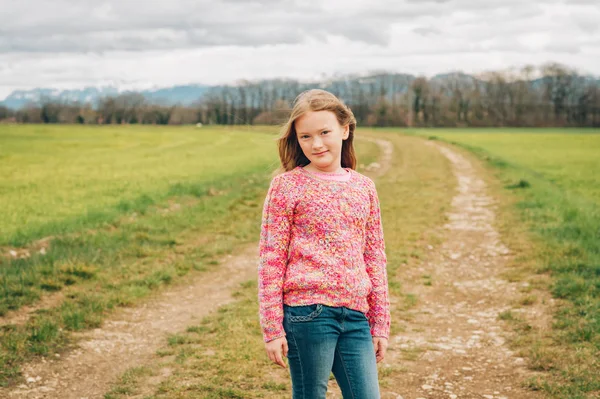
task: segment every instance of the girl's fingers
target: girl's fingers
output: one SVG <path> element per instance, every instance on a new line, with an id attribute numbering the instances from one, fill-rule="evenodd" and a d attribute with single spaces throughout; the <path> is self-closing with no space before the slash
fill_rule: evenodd
<path id="1" fill-rule="evenodd" d="M 384 359 L 386 352 L 386 345 L 385 345 L 383 340 L 377 340 L 376 357 L 377 363 Z"/>
<path id="2" fill-rule="evenodd" d="M 382 340 L 378 339 L 374 339 L 373 341 L 376 358 L 376 362 L 379 363 L 384 358 L 385 354 L 385 348 L 383 343 Z"/>
<path id="3" fill-rule="evenodd" d="M 278 350 L 267 350 L 267 353 L 269 358 L 272 362 L 277 364 L 284 368 L 286 368 L 286 366 L 283 360 L 282 355 L 282 351 L 280 347 Z"/>
<path id="4" fill-rule="evenodd" d="M 279 350 L 275 355 L 276 357 L 276 363 L 281 366 L 281 367 L 286 368 L 286 366 L 282 358 L 281 353 Z"/>
<path id="5" fill-rule="evenodd" d="M 377 355 L 380 351 L 380 347 L 381 343 L 380 340 L 376 339 L 373 339 L 374 350 Z"/>
<path id="6" fill-rule="evenodd" d="M 287 357 L 288 353 L 288 345 L 286 340 L 283 344 L 283 356 Z"/>

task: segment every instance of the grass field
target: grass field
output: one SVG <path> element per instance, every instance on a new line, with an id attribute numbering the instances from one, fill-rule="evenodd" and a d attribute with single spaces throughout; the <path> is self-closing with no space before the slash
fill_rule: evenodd
<path id="1" fill-rule="evenodd" d="M 437 138 L 463 147 L 486 161 L 503 186 L 495 193 L 506 203 L 499 216 L 505 239 L 522 248 L 521 256 L 515 259 L 515 267 L 527 272 L 532 265 L 533 272 L 551 277 L 548 289 L 560 305 L 556 310 L 550 331 L 546 333 L 533 330 L 524 320 L 515 319 L 515 328 L 519 329 L 522 338 L 515 343 L 529 358 L 534 359 L 539 370 L 550 372 L 551 378 L 531 381 L 532 388 L 539 389 L 559 398 L 597 397 L 600 393 L 600 230 L 600 131 L 587 129 L 533 129 L 485 129 L 479 130 L 425 129 L 408 132 L 432 139 Z"/>
<path id="2" fill-rule="evenodd" d="M 186 127 L 177 129 L 160 127 L 136 126 L 120 127 L 30 125 L 32 126 L 0 126 L 0 192 L 3 208 L 0 218 L 0 245 L 20 245 L 39 238 L 95 226 L 126 212 L 139 211 L 170 196 L 186 194 L 199 195 L 226 176 L 268 169 L 277 159 L 272 152 L 272 136 L 257 133 L 243 127 L 234 129 L 214 127 L 201 129 Z"/>
<path id="3" fill-rule="evenodd" d="M 207 202 L 216 193 L 229 190 L 244 181 L 244 188 L 254 175 L 269 172 L 277 160 L 272 151 L 274 136 L 242 129 L 236 130 L 217 128 L 206 129 L 184 128 L 178 129 L 143 127 L 122 127 L 8 126 L 0 128 L 0 191 L 3 211 L 0 215 L 1 247 L 5 255 L 12 246 L 20 246 L 45 237 L 60 236 L 52 245 L 54 250 L 47 255 L 39 254 L 37 246 L 30 252 L 33 257 L 15 260 L 12 268 L 2 267 L 0 315 L 37 299 L 41 291 L 56 291 L 78 277 L 83 278 L 104 267 L 100 261 L 112 263 L 121 249 L 133 236 L 106 238 L 99 233 L 91 243 L 89 236 L 65 235 L 119 223 L 119 218 L 143 215 L 154 205 L 164 203 L 168 198 L 177 207 L 174 197 L 192 203 L 202 199 Z M 173 246 L 176 241 L 171 235 L 170 227 L 165 227 L 160 240 Z M 104 255 L 96 261 L 93 248 L 102 248 Z M 142 233 L 137 235 L 138 242 L 144 240 Z M 0 256 L 0 262 L 7 262 L 6 258 Z M 75 246 L 78 241 L 87 242 Z"/>
<path id="4" fill-rule="evenodd" d="M 0 255 L 0 315 L 50 295 L 62 295 L 56 306 L 33 314 L 26 323 L 0 326 L 0 385 L 15 381 L 21 364 L 35 356 L 59 353 L 71 343 L 70 332 L 99 326 L 112 309 L 130 305 L 190 273 L 200 273 L 217 266 L 224 254 L 232 252 L 241 245 L 259 240 L 260 210 L 277 157 L 273 141 L 277 129 L 263 128 L 110 126 L 100 127 L 60 126 L 0 126 Z M 512 265 L 518 278 L 526 281 L 537 275 L 551 277 L 545 289 L 560 301 L 550 331 L 539 332 L 517 317 L 510 317 L 521 338 L 512 343 L 540 370 L 548 372 L 549 378 L 530 381 L 530 387 L 557 398 L 592 398 L 600 392 L 600 242 L 600 135 L 592 131 L 499 129 L 465 130 L 424 129 L 420 130 L 379 129 L 357 133 L 384 137 L 394 143 L 395 153 L 391 170 L 377 181 L 387 242 L 391 293 L 399 300 L 398 313 L 416 301 L 402 292 L 401 281 L 393 278 L 398 268 L 417 261 L 423 241 L 434 242 L 436 237 L 425 237 L 430 228 L 441 225 L 456 183 L 446 160 L 438 151 L 422 144 L 426 138 L 454 143 L 487 162 L 489 186 L 502 205 L 498 208 L 498 226 L 509 246 L 519 253 Z M 258 326 L 255 282 L 248 282 L 236 293 L 237 301 L 182 333 L 172 337 L 160 352 L 167 358 L 176 355 L 171 367 L 177 371 L 162 384 L 156 397 L 182 397 L 184 383 L 210 397 L 278 397 L 290 389 L 277 378 L 265 381 L 262 376 L 273 370 L 262 348 Z M 130 371 L 106 398 L 126 398 L 135 392 L 137 382 L 158 370 L 144 367 Z M 376 161 L 380 151 L 374 143 L 356 141 L 360 164 Z M 392 368 L 381 371 L 383 385 L 389 377 L 405 371 Z M 43 254 L 35 240 L 54 237 L 43 245 L 49 249 Z M 208 358 L 197 351 L 216 349 L 219 355 Z M 11 248 L 27 256 L 15 260 L 8 252 Z"/>
<path id="5" fill-rule="evenodd" d="M 59 304 L 30 318 L 25 324 L 3 326 L 0 338 L 0 378 L 5 384 L 18 374 L 19 365 L 31 356 L 56 352 L 69 343 L 69 332 L 97 326 L 111 308 L 128 305 L 193 270 L 204 270 L 218 264 L 219 257 L 239 243 L 255 240 L 257 211 L 260 206 L 260 197 L 267 186 L 266 178 L 276 164 L 277 158 L 273 151 L 273 130 L 128 127 L 30 126 L 0 126 L 2 207 L 10 212 L 1 212 L 2 254 L 0 258 L 0 313 L 18 309 L 52 293 L 63 293 Z M 32 249 L 28 257 L 12 259 L 8 251 L 15 244 L 29 246 L 31 241 L 52 235 L 46 255 Z"/>

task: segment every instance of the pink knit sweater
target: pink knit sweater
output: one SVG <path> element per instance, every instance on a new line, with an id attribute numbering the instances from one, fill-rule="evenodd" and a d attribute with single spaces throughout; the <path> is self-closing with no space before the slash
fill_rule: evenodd
<path id="1" fill-rule="evenodd" d="M 286 335 L 283 328 L 283 304 L 294 306 L 317 304 L 340 307 L 344 306 L 365 313 L 369 321 L 372 336 L 388 337 L 390 326 L 390 307 L 389 303 L 385 248 L 379 202 L 374 181 L 350 168 L 351 177 L 345 181 L 322 179 L 299 166 L 273 178 L 264 203 L 259 249 L 258 284 L 260 320 L 265 342 Z"/>

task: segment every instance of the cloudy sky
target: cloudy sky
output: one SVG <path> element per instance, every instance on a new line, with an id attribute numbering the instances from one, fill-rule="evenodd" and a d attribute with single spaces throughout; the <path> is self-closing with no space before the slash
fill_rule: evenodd
<path id="1" fill-rule="evenodd" d="M 237 80 L 282 77 L 309 79 L 348 73 L 365 73 L 382 70 L 427 75 L 459 70 L 471 73 L 555 61 L 577 68 L 581 73 L 600 74 L 600 0 L 320 0 L 210 0 L 109 0 L 0 0 L 0 100 L 14 90 L 40 87 L 73 88 L 88 86 L 112 85 L 123 88 L 148 88 L 193 83 L 233 83 Z"/>

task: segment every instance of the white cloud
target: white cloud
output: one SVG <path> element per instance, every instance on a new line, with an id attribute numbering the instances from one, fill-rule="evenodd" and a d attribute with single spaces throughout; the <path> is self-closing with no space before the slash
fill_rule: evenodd
<path id="1" fill-rule="evenodd" d="M 402 1 L 330 0 L 323 2 L 299 0 L 234 0 L 106 1 L 102 2 L 63 0 L 46 1 L 23 0 L 4 4 L 0 19 L 0 99 L 16 88 L 51 87 L 69 88 L 87 85 L 110 84 L 129 87 L 155 85 L 162 86 L 195 82 L 208 84 L 231 82 L 241 78 L 251 79 L 277 77 L 311 78 L 336 73 L 363 73 L 372 70 L 385 70 L 430 75 L 456 69 L 471 72 L 552 61 L 564 63 L 588 73 L 600 74 L 600 3 L 596 0 L 534 0 L 524 3 L 520 0 L 406 0 Z"/>

